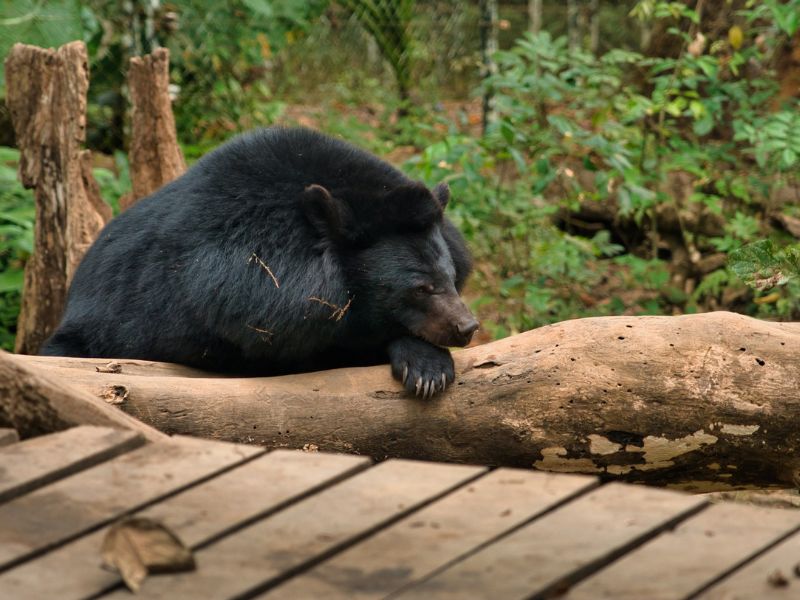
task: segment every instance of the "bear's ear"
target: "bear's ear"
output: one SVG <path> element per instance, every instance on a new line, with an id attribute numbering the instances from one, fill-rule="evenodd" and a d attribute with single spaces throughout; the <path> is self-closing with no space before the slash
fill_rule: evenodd
<path id="1" fill-rule="evenodd" d="M 449 186 L 445 183 L 440 183 L 432 191 L 434 198 L 436 198 L 440 205 L 443 211 L 446 207 L 450 198 L 450 193 Z"/>
<path id="2" fill-rule="evenodd" d="M 326 188 L 320 185 L 314 184 L 305 188 L 301 200 L 302 207 L 308 220 L 322 236 L 332 239 L 337 239 L 341 237 L 344 229 L 344 218 L 341 207 Z"/>
<path id="3" fill-rule="evenodd" d="M 442 208 L 439 201 L 435 199 L 431 191 L 421 182 L 411 182 L 397 187 L 389 191 L 379 204 L 381 218 L 385 223 L 391 224 L 389 228 L 418 230 L 425 229 L 442 217 Z"/>

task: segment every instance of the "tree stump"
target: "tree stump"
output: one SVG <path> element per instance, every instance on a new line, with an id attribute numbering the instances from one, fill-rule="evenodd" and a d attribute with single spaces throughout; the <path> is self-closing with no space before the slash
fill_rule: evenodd
<path id="1" fill-rule="evenodd" d="M 186 164 L 177 140 L 176 128 L 169 93 L 169 51 L 165 48 L 159 48 L 150 55 L 131 58 L 128 81 L 132 107 L 131 139 L 129 157 L 133 192 L 120 200 L 120 207 L 124 209 L 181 175 L 186 169 Z"/>
<path id="2" fill-rule="evenodd" d="M 102 207 L 91 173 L 89 157 L 80 150 L 85 138 L 86 95 L 89 82 L 86 48 L 82 42 L 71 42 L 54 51 L 17 43 L 6 58 L 7 104 L 10 112 L 20 153 L 20 176 L 24 187 L 35 188 L 36 214 L 33 254 L 26 264 L 24 287 L 15 348 L 18 353 L 36 353 L 42 343 L 53 331 L 61 318 L 69 280 L 87 248 L 110 216 L 110 211 Z"/>

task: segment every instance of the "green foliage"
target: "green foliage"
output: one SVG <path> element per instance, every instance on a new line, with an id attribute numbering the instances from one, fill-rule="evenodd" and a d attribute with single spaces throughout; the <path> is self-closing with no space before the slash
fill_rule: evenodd
<path id="1" fill-rule="evenodd" d="M 768 290 L 776 286 L 783 285 L 796 278 L 800 275 L 800 245 L 795 244 L 779 249 L 771 239 L 765 239 L 744 246 L 731 252 L 729 256 L 729 265 L 732 271 L 748 285 L 757 290 Z"/>
<path id="2" fill-rule="evenodd" d="M 34 210 L 32 193 L 21 186 L 16 177 L 16 166 L 18 159 L 18 152 L 12 149 L 0 147 L 0 349 L 13 350 L 16 322 L 23 282 L 24 264 L 32 251 Z"/>
<path id="3" fill-rule="evenodd" d="M 367 32 L 371 35 L 380 49 L 381 53 L 390 65 L 395 76 L 401 100 L 407 99 L 411 84 L 410 60 L 411 56 L 411 38 L 409 31 L 413 10 L 414 0 L 340 0 L 341 4 L 354 14 Z"/>
<path id="4" fill-rule="evenodd" d="M 675 58 L 649 58 L 631 51 L 613 50 L 600 57 L 581 51 L 569 53 L 566 38 L 526 34 L 510 50 L 497 53 L 498 73 L 483 84 L 493 93 L 497 117 L 481 140 L 455 135 L 428 147 L 407 165 L 408 171 L 430 183 L 449 181 L 455 201 L 453 211 L 475 250 L 478 266 L 478 307 L 493 333 L 499 335 L 573 316 L 625 312 L 695 311 L 719 306 L 724 297 L 743 298 L 735 278 L 726 267 L 704 274 L 691 269 L 678 278 L 696 278 L 693 288 L 669 283 L 680 266 L 660 256 L 668 238 L 696 257 L 717 252 L 736 252 L 769 231 L 761 211 L 774 187 L 789 176 L 800 152 L 800 122 L 797 102 L 775 113 L 769 109 L 777 87 L 768 69 L 770 49 L 753 42 L 762 31 L 790 33 L 792 18 L 778 19 L 782 4 L 758 8 L 758 27 L 749 28 L 742 43 L 719 42 L 706 53 L 689 52 L 690 32 L 674 29 L 686 46 Z M 587 238 L 572 233 L 560 216 L 597 203 L 616 206 L 615 239 L 607 229 Z M 683 3 L 645 2 L 636 7 L 640 15 L 686 20 L 691 28 L 700 17 Z M 756 299 L 749 311 L 786 317 L 800 314 L 800 299 L 787 295 L 777 300 Z M 680 215 L 695 215 L 700 223 L 717 215 L 723 222 L 722 235 L 712 235 L 683 222 Z M 783 251 L 779 270 L 755 272 L 761 283 L 779 271 L 784 275 L 794 254 Z M 677 229 L 662 230 L 659 214 L 678 214 Z M 756 78 L 744 73 L 743 64 L 762 65 L 764 75 Z"/>
<path id="5" fill-rule="evenodd" d="M 295 42 L 328 4 L 328 0 L 295 0 L 278 2 L 273 0 L 236 0 L 230 1 L 182 0 L 175 4 L 181 26 L 166 41 L 172 52 L 172 79 L 180 88 L 179 102 L 174 106 L 178 128 L 187 140 L 199 141 L 207 140 L 210 146 L 231 132 L 273 122 L 283 111 L 284 103 L 274 100 L 265 76 L 275 53 Z"/>
<path id="6" fill-rule="evenodd" d="M 4 0 L 0 5 L 0 58 L 4 58 L 14 43 L 25 43 L 47 47 L 60 45 L 83 37 L 81 3 L 77 0 Z M 3 60 L 0 60 L 0 97 L 5 96 L 4 69 Z"/>
<path id="7" fill-rule="evenodd" d="M 597 56 L 583 50 L 571 51 L 563 36 L 526 34 L 495 56 L 498 70 L 472 93 L 493 95 L 495 116 L 482 136 L 476 133 L 476 115 L 429 102 L 399 102 L 382 69 L 390 64 L 402 97 L 425 98 L 411 63 L 435 59 L 440 45 L 418 43 L 419 14 L 412 14 L 412 0 L 350 0 L 329 6 L 328 0 L 180 0 L 162 4 L 161 22 L 169 11 L 177 27 L 158 30 L 159 41 L 171 48 L 172 80 L 180 87 L 174 104 L 180 139 L 190 162 L 238 130 L 293 117 L 403 163 L 407 173 L 432 185 L 444 180 L 451 185 L 453 200 L 448 211 L 469 240 L 477 271 L 467 295 L 492 336 L 501 336 L 571 317 L 610 314 L 664 314 L 726 308 L 772 318 L 800 318 L 800 252 L 774 224 L 782 211 L 791 220 L 800 217 L 796 203 L 781 200 L 783 188 L 796 187 L 800 151 L 800 102 L 778 99 L 779 82 L 772 69 L 800 30 L 800 0 L 750 1 L 730 18 L 729 31 L 703 45 L 700 36 L 714 15 L 700 14 L 686 2 L 640 0 L 631 13 L 640 20 L 665 19 L 678 46 L 661 58 L 618 48 Z M 36 22 L 30 41 L 54 46 L 62 39 L 43 29 L 57 23 L 65 36 L 87 39 L 91 55 L 90 144 L 114 156 L 108 168 L 94 171 L 106 198 L 115 207 L 130 185 L 122 147 L 125 103 L 122 85 L 128 55 L 149 49 L 147 36 L 130 24 L 146 16 L 146 0 L 133 0 L 124 14 L 115 0 L 77 2 L 13 0 L 13 12 L 0 12 L 0 33 L 10 31 L 9 18 Z M 1 150 L 0 175 L 0 344 L 10 347 L 24 261 L 31 249 L 32 196 L 14 181 L 14 152 Z M 304 68 L 308 54 L 341 52 L 346 61 L 361 60 L 354 48 L 336 49 L 342 28 L 373 39 L 383 59 L 342 73 L 327 69 L 311 77 Z M 309 36 L 319 19 L 328 23 L 324 37 Z M 283 73 L 284 88 L 275 93 L 275 73 Z M 318 95 L 306 99 L 305 91 L 318 88 Z M 425 25 L 436 36 L 439 22 Z M 316 66 L 342 64 L 319 59 Z M 307 54 L 292 55 L 300 45 Z"/>

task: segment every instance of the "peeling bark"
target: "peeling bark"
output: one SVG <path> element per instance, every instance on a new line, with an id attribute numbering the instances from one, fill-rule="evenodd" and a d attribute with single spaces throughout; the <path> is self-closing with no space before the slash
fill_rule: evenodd
<path id="1" fill-rule="evenodd" d="M 120 406 L 128 413 L 165 432 L 293 448 L 314 444 L 321 450 L 363 453 L 379 458 L 400 457 L 539 468 L 557 471 L 592 473 L 633 481 L 675 485 L 686 489 L 705 490 L 795 483 L 800 465 L 800 403 L 799 324 L 764 322 L 733 313 L 720 312 L 676 317 L 599 317 L 563 322 L 455 353 L 457 380 L 445 394 L 429 401 L 407 398 L 385 366 L 347 369 L 269 378 L 200 378 L 181 367 L 138 361 L 121 361 L 121 373 L 99 373 L 95 368 L 108 360 L 24 358 L 52 375 L 99 396 L 108 385 L 124 386 L 128 394 Z"/>
<path id="2" fill-rule="evenodd" d="M 85 251 L 108 218 L 108 211 L 98 210 L 99 195 L 93 198 L 96 188 L 87 165 L 88 157 L 79 149 L 85 138 L 86 94 L 89 82 L 86 49 L 82 42 L 73 42 L 54 50 L 19 44 L 13 47 L 6 60 L 7 102 L 20 152 L 19 177 L 26 188 L 35 188 L 36 213 L 34 251 L 26 266 L 21 312 L 18 320 L 16 352 L 34 353 L 55 328 L 61 318 L 69 279 Z"/>

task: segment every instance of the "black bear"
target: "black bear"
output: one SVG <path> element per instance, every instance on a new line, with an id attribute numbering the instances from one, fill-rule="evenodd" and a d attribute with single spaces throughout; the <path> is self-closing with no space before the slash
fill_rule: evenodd
<path id="1" fill-rule="evenodd" d="M 267 128 L 241 135 L 203 157 L 186 173 L 112 220 L 101 232 L 74 275 L 62 323 L 41 351 L 49 355 L 143 359 L 181 363 L 209 370 L 266 375 L 387 362 L 409 392 L 426 398 L 442 391 L 454 378 L 454 365 L 446 346 L 464 346 L 479 325 L 458 295 L 472 266 L 463 238 L 443 213 L 450 191 L 443 183 L 431 190 L 376 157 L 349 144 L 308 129 Z"/>

